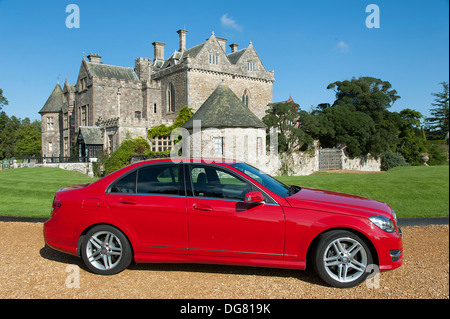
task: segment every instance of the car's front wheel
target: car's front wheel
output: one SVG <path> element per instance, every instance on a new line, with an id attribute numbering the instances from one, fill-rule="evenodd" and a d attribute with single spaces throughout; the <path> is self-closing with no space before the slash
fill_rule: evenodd
<path id="1" fill-rule="evenodd" d="M 373 264 L 373 259 L 371 251 L 363 238 L 349 231 L 341 230 L 336 230 L 322 234 L 313 254 L 313 262 L 315 270 L 322 279 L 329 284 L 335 287 L 344 288 L 348 288 L 356 286 L 365 281 L 369 273 L 366 270 L 367 266 Z"/>
<path id="2" fill-rule="evenodd" d="M 84 237 L 81 249 L 81 257 L 88 268 L 95 273 L 105 275 L 111 275 L 119 273 L 127 267 L 131 263 L 132 257 L 132 252 L 130 244 L 127 238 L 121 231 L 114 227 L 107 225 L 98 225 L 89 230 Z"/>

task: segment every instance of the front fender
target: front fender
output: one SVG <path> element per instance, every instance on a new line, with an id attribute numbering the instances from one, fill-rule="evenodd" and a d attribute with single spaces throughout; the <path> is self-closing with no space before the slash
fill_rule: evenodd
<path id="1" fill-rule="evenodd" d="M 286 233 L 285 256 L 285 260 L 297 260 L 306 267 L 306 259 L 309 248 L 315 239 L 322 233 L 335 229 L 347 229 L 352 230 L 363 235 L 375 249 L 378 256 L 379 250 L 383 249 L 382 240 L 386 233 L 379 229 L 366 218 L 349 215 L 323 212 L 319 211 L 307 210 L 292 208 L 285 208 L 286 224 Z"/>

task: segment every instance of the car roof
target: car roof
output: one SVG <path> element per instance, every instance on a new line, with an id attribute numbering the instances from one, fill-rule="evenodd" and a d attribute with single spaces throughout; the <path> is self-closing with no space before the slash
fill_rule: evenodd
<path id="1" fill-rule="evenodd" d="M 190 157 L 192 158 L 182 157 L 176 157 L 172 158 L 159 158 L 149 159 L 137 162 L 135 162 L 140 164 L 145 163 L 149 163 L 168 162 L 181 163 L 179 162 L 186 163 L 196 163 L 217 164 L 228 164 L 228 165 L 237 163 L 241 163 L 242 161 L 233 160 L 233 159 L 211 158 L 198 158 Z"/>

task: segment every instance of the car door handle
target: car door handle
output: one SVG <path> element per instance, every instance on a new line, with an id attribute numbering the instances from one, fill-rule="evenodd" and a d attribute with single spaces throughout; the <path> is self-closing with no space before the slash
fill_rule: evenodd
<path id="1" fill-rule="evenodd" d="M 210 211 L 214 210 L 209 206 L 200 204 L 194 204 L 193 207 L 193 209 L 203 211 Z"/>
<path id="2" fill-rule="evenodd" d="M 119 201 L 119 202 L 124 204 L 135 205 L 136 203 L 137 202 L 133 200 L 128 198 L 121 198 Z"/>

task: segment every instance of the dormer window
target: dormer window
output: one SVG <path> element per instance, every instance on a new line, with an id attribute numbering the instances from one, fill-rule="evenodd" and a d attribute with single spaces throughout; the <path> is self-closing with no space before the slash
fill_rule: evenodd
<path id="1" fill-rule="evenodd" d="M 218 65 L 219 63 L 219 58 L 218 54 L 214 54 L 210 53 L 209 56 L 209 63 L 211 64 Z"/>
<path id="2" fill-rule="evenodd" d="M 256 71 L 256 66 L 254 62 L 248 62 L 248 71 Z"/>

